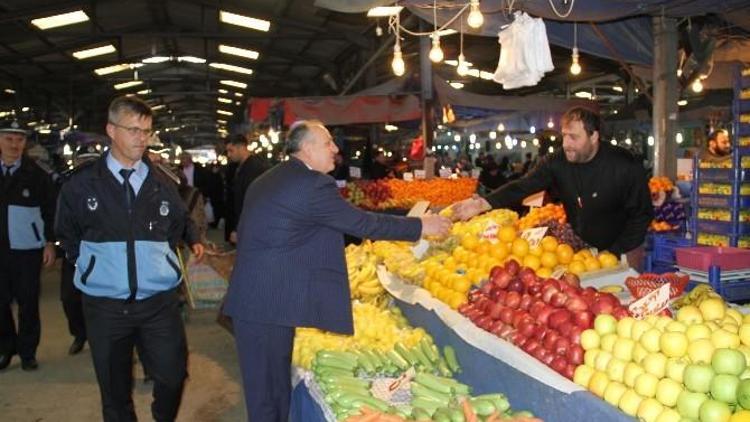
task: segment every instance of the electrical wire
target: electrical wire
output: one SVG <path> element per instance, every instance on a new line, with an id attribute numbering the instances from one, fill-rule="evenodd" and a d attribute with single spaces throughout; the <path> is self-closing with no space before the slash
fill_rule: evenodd
<path id="1" fill-rule="evenodd" d="M 572 12 L 575 4 L 575 0 L 572 0 L 571 3 L 569 10 L 564 14 L 562 14 L 558 11 L 553 3 L 553 0 L 548 0 L 551 7 L 554 13 L 560 18 L 567 18 Z"/>
<path id="2" fill-rule="evenodd" d="M 459 10 L 455 16 L 450 19 L 444 24 L 438 28 L 436 14 L 437 6 L 433 7 L 434 15 L 434 24 L 435 30 L 430 32 L 419 32 L 411 31 L 407 29 L 402 26 L 398 26 L 398 30 L 393 28 L 394 21 L 392 18 L 389 22 L 390 27 L 389 31 L 397 31 L 399 30 L 413 36 L 429 36 L 436 32 L 442 31 L 451 25 L 458 18 L 462 15 L 465 10 L 469 7 L 469 3 L 467 3 Z"/>

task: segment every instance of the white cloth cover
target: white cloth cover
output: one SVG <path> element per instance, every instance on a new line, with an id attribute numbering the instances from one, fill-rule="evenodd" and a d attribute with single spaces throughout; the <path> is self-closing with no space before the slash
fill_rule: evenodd
<path id="1" fill-rule="evenodd" d="M 498 65 L 492 80 L 502 84 L 505 90 L 527 86 L 535 86 L 546 72 L 552 71 L 554 67 L 552 61 L 544 21 L 540 18 L 532 18 L 524 12 L 515 12 L 515 21 L 498 33 L 498 42 L 502 45 Z"/>

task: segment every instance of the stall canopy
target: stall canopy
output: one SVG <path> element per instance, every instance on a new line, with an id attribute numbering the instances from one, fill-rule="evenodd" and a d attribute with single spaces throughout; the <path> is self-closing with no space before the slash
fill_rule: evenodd
<path id="1" fill-rule="evenodd" d="M 582 52 L 614 60 L 620 59 L 630 63 L 649 65 L 653 62 L 653 40 L 651 16 L 684 17 L 704 15 L 708 13 L 716 14 L 726 21 L 748 26 L 739 17 L 750 17 L 750 6 L 747 0 L 639 0 L 578 0 L 565 2 L 557 0 L 526 0 L 522 1 L 494 0 L 482 0 L 480 6 L 485 21 L 480 29 L 464 28 L 465 33 L 495 37 L 501 28 L 511 22 L 514 10 L 521 10 L 545 20 L 549 43 L 568 48 L 573 48 L 573 22 L 578 22 L 578 47 Z M 394 1 L 372 0 L 316 0 L 316 6 L 347 13 L 366 12 L 370 7 L 391 4 Z M 433 0 L 404 0 L 398 3 L 406 7 L 412 13 L 428 22 L 433 23 Z M 440 7 L 437 13 L 437 24 L 441 26 L 456 14 L 463 3 L 458 2 L 451 7 Z M 449 26 L 459 31 L 459 19 Z"/>

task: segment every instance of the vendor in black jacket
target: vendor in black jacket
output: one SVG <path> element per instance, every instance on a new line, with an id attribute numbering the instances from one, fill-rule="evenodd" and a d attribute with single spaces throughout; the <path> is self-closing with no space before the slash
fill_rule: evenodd
<path id="1" fill-rule="evenodd" d="M 144 367 L 154 381 L 152 415 L 155 421 L 174 421 L 179 407 L 187 368 L 185 331 L 179 310 L 178 287 L 182 281 L 182 273 L 176 253 L 177 242 L 185 239 L 199 260 L 204 252 L 187 211 L 174 185 L 162 179 L 144 154 L 152 128 L 152 111 L 146 103 L 134 97 L 121 97 L 114 100 L 109 108 L 106 130 L 112 141 L 110 150 L 95 162 L 78 172 L 64 185 L 60 194 L 56 224 L 56 232 L 68 259 L 76 262 L 75 285 L 83 294 L 83 307 L 89 344 L 101 395 L 104 421 L 133 421 L 137 419 L 132 399 L 132 359 L 135 342 L 139 344 Z"/>
<path id="2" fill-rule="evenodd" d="M 232 215 L 226 220 L 230 230 L 229 239 L 231 243 L 237 244 L 237 233 L 236 231 L 242 209 L 246 191 L 250 184 L 270 167 L 265 159 L 258 154 L 249 152 L 246 136 L 240 134 L 236 134 L 229 138 L 226 143 L 226 150 L 228 158 L 237 165 L 232 182 L 230 193 L 232 196 L 232 208 L 228 211 Z"/>
<path id="3" fill-rule="evenodd" d="M 40 338 L 39 300 L 40 290 L 40 273 L 42 264 L 48 266 L 54 263 L 56 254 L 53 242 L 53 220 L 55 197 L 55 190 L 49 175 L 31 159 L 24 155 L 27 133 L 14 121 L 0 124 L 0 371 L 10 364 L 12 356 L 17 353 L 20 357 L 22 370 L 37 370 L 36 352 Z M 10 304 L 14 301 L 18 304 L 18 329 L 17 331 Z"/>
<path id="4" fill-rule="evenodd" d="M 601 120 L 598 114 L 585 108 L 577 107 L 569 110 L 562 116 L 563 149 L 547 156 L 527 175 L 492 192 L 483 198 L 475 197 L 454 204 L 454 211 L 457 218 L 466 219 L 492 208 L 501 208 L 516 205 L 529 195 L 542 190 L 552 190 L 559 195 L 573 230 L 585 241 L 601 250 L 608 250 L 616 254 L 627 253 L 631 265 L 638 268 L 641 263 L 638 257 L 653 213 L 644 166 L 625 150 L 600 141 Z"/>

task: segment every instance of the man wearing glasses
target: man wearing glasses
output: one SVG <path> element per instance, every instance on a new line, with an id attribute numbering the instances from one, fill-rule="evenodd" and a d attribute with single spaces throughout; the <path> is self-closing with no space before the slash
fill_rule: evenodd
<path id="1" fill-rule="evenodd" d="M 179 311 L 178 289 L 182 276 L 175 250 L 177 243 L 183 238 L 199 260 L 204 250 L 176 188 L 158 177 L 144 153 L 152 130 L 152 111 L 146 103 L 134 97 L 119 97 L 110 104 L 106 131 L 112 141 L 109 152 L 75 175 L 63 187 L 59 198 L 56 231 L 68 260 L 76 263 L 75 286 L 83 292 L 83 306 L 92 357 L 100 389 L 104 421 L 136 421 L 136 416 L 132 399 L 132 381 L 133 348 L 138 342 L 144 367 L 154 381 L 152 415 L 155 421 L 173 421 L 177 415 L 186 373 L 186 343 L 183 323 Z"/>

